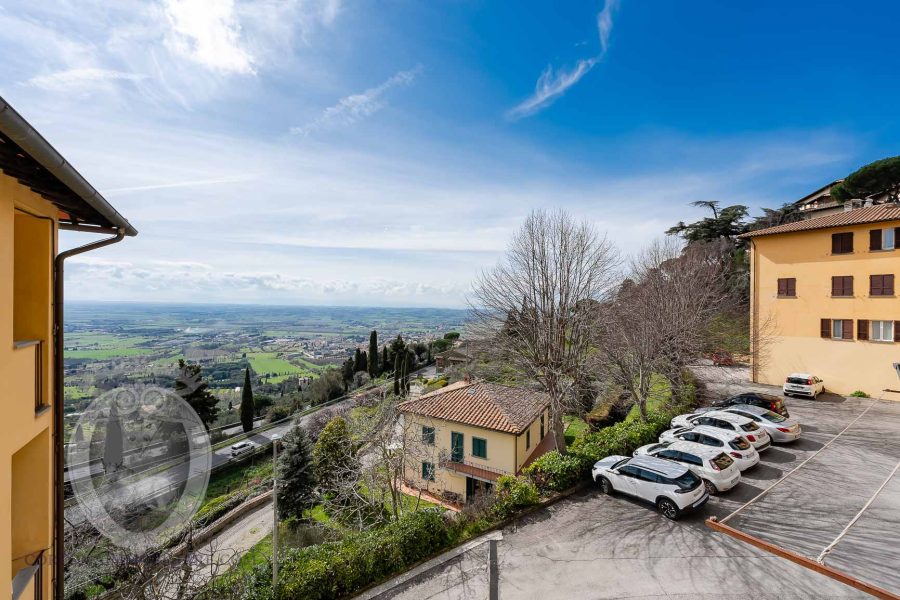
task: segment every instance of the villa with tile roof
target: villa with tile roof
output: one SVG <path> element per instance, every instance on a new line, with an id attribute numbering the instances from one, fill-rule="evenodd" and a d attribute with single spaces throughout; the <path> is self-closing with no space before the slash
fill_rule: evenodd
<path id="1" fill-rule="evenodd" d="M 405 471 L 405 478 L 408 485 L 455 502 L 468 502 L 481 493 L 491 490 L 497 479 L 504 474 L 518 474 L 539 456 L 555 447 L 549 412 L 549 395 L 538 391 L 483 382 L 462 381 L 400 404 L 403 433 L 407 436 L 406 447 L 412 449 Z"/>

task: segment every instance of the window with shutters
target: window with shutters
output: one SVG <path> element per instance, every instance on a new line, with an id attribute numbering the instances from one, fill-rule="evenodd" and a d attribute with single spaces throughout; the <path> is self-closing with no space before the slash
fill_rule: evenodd
<path id="1" fill-rule="evenodd" d="M 423 426 L 422 429 L 422 442 L 427 445 L 435 445 L 435 427 Z"/>
<path id="2" fill-rule="evenodd" d="M 869 339 L 873 341 L 890 342 L 894 342 L 894 322 L 890 320 L 882 321 L 873 320 L 871 323 L 871 334 Z"/>
<path id="3" fill-rule="evenodd" d="M 421 462 L 421 469 L 422 479 L 428 481 L 435 481 L 435 467 L 433 463 L 429 462 Z"/>
<path id="4" fill-rule="evenodd" d="M 853 321 L 848 319 L 830 319 L 831 331 L 831 338 L 836 339 L 853 340 Z M 823 325 L 826 320 L 823 320 Z M 824 330 L 823 333 L 823 338 L 824 337 Z"/>
<path id="5" fill-rule="evenodd" d="M 531 443 L 531 433 L 530 429 L 526 431 L 526 449 L 530 449 Z"/>
<path id="6" fill-rule="evenodd" d="M 870 275 L 870 287 L 869 296 L 894 296 L 894 274 L 886 274 L 884 275 Z"/>
<path id="7" fill-rule="evenodd" d="M 778 295 L 780 297 L 796 297 L 796 278 L 779 278 L 777 283 Z"/>
<path id="8" fill-rule="evenodd" d="M 891 250 L 895 249 L 895 242 L 897 235 L 897 228 L 887 228 L 885 229 L 878 229 L 870 230 L 870 242 L 869 247 L 870 251 Z"/>
<path id="9" fill-rule="evenodd" d="M 845 233 L 838 233 L 832 234 L 832 254 L 845 254 L 853 252 L 853 232 L 847 232 Z"/>
<path id="10" fill-rule="evenodd" d="M 472 440 L 472 456 L 485 459 L 487 458 L 487 440 L 481 438 L 473 437 Z"/>
<path id="11" fill-rule="evenodd" d="M 832 276 L 832 297 L 853 297 L 853 276 Z"/>

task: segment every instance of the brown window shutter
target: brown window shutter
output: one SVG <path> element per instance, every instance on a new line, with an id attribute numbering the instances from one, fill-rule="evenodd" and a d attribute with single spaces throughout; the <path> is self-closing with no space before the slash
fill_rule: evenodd
<path id="1" fill-rule="evenodd" d="M 841 241 L 840 234 L 832 234 L 832 247 L 831 254 L 837 254 L 841 253 Z"/>
<path id="2" fill-rule="evenodd" d="M 792 297 L 796 296 L 796 278 L 789 278 L 787 281 L 787 295 Z"/>
<path id="3" fill-rule="evenodd" d="M 894 294 L 894 274 L 882 275 L 882 292 L 884 295 L 893 296 Z"/>
<path id="4" fill-rule="evenodd" d="M 831 319 L 821 319 L 820 324 L 820 334 L 822 338 L 831 338 Z"/>
<path id="5" fill-rule="evenodd" d="M 854 294 L 853 288 L 853 276 L 845 276 L 844 278 L 843 287 L 844 295 L 851 296 Z"/>
<path id="6" fill-rule="evenodd" d="M 853 250 L 854 234 L 851 232 L 844 234 L 844 238 L 843 251 L 846 253 L 852 253 L 854 249 Z"/>
<path id="7" fill-rule="evenodd" d="M 894 328 L 893 326 L 894 334 L 894 342 L 900 342 L 900 321 L 894 321 Z"/>
<path id="8" fill-rule="evenodd" d="M 870 239 L 869 250 L 882 250 L 882 233 L 881 229 L 874 229 L 870 231 Z"/>
<path id="9" fill-rule="evenodd" d="M 844 319 L 842 325 L 842 339 L 846 339 L 853 340 L 853 320 Z"/>
<path id="10" fill-rule="evenodd" d="M 831 296 L 840 296 L 842 291 L 842 280 L 840 276 L 832 276 L 832 287 Z"/>
<path id="11" fill-rule="evenodd" d="M 777 279 L 777 292 L 778 296 L 782 296 L 786 295 L 786 279 Z"/>
<path id="12" fill-rule="evenodd" d="M 870 285 L 869 296 L 878 296 L 883 295 L 883 280 L 881 275 L 870 275 Z"/>
<path id="13" fill-rule="evenodd" d="M 859 319 L 857 322 L 857 338 L 860 340 L 869 340 L 868 332 L 869 326 L 869 321 L 864 319 Z"/>

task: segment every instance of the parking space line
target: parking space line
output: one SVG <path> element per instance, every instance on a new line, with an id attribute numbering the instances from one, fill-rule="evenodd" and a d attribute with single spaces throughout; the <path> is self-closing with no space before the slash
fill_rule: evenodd
<path id="1" fill-rule="evenodd" d="M 820 554 L 815 561 L 823 565 L 826 556 L 839 542 L 849 531 L 853 525 L 857 522 L 886 486 L 891 480 L 900 468 L 900 463 L 899 461 L 890 474 L 872 496 L 848 524 L 840 533 Z"/>
<path id="2" fill-rule="evenodd" d="M 872 408 L 882 400 L 881 396 L 876 399 L 863 411 L 855 418 L 842 430 L 829 440 L 818 450 L 770 486 L 749 500 L 744 504 L 722 519 L 716 522 L 723 525 L 754 502 L 766 495 L 777 486 L 789 478 L 794 473 L 804 466 L 832 444 L 836 440 L 838 439 Z"/>

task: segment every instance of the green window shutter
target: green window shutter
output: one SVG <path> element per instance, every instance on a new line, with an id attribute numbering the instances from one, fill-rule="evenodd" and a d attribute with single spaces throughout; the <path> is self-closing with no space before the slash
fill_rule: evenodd
<path id="1" fill-rule="evenodd" d="M 479 458 L 487 458 L 487 440 L 480 438 L 472 437 L 472 455 Z"/>

